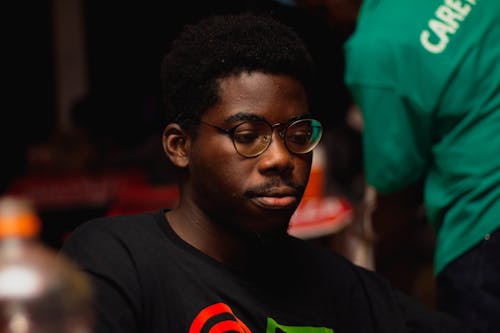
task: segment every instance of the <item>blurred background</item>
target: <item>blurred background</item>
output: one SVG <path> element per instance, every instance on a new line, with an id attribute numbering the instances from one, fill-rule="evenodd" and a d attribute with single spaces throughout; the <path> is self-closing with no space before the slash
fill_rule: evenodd
<path id="1" fill-rule="evenodd" d="M 361 147 L 362 120 L 343 83 L 343 44 L 353 31 L 355 22 L 348 7 L 360 1 L 338 1 L 334 13 L 327 5 L 328 1 L 312 0 L 295 2 L 284 0 L 141 1 L 41 0 L 10 5 L 4 12 L 9 17 L 4 55 L 8 55 L 4 65 L 7 76 L 2 125 L 2 168 L 0 187 L 1 194 L 15 194 L 28 198 L 35 206 L 43 222 L 41 237 L 44 243 L 57 249 L 76 226 L 93 217 L 149 210 L 175 205 L 177 197 L 172 170 L 161 150 L 161 133 L 164 126 L 160 92 L 160 62 L 170 43 L 185 24 L 194 22 L 207 15 L 248 11 L 267 13 L 293 27 L 306 42 L 318 66 L 319 82 L 313 111 L 326 127 L 326 134 L 315 158 L 311 183 L 305 198 L 293 220 L 291 232 L 298 236 L 334 249 L 355 261 L 386 276 L 394 285 L 430 305 L 435 305 L 432 266 L 434 235 L 424 217 L 420 185 L 373 202 L 366 196 L 363 175 Z"/>

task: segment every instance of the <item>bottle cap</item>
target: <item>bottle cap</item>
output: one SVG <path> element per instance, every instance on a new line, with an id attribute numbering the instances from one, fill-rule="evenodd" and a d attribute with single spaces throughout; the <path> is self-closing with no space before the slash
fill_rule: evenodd
<path id="1" fill-rule="evenodd" d="M 31 238 L 37 236 L 40 230 L 40 221 L 31 204 L 28 200 L 11 196 L 5 196 L 0 198 L 0 238 L 11 237 L 18 237 Z"/>

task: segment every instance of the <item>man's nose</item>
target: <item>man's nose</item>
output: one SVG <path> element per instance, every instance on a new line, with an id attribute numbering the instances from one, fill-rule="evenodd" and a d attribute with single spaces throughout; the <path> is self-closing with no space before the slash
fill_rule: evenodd
<path id="1" fill-rule="evenodd" d="M 287 148 L 283 139 L 280 135 L 278 130 L 274 130 L 272 134 L 272 140 L 268 148 L 264 151 L 260 157 L 259 162 L 259 167 L 260 171 L 264 173 L 272 171 L 279 172 L 289 169 L 293 169 L 293 155 Z"/>

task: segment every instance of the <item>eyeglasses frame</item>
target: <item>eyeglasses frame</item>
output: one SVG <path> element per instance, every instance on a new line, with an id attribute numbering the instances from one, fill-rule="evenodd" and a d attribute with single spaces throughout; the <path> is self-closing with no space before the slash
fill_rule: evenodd
<path id="1" fill-rule="evenodd" d="M 243 124 L 249 122 L 256 121 L 256 120 L 247 120 L 243 121 L 236 125 L 230 128 L 225 128 L 200 120 L 199 121 L 200 123 L 209 126 L 230 137 L 232 141 L 234 147 L 236 151 L 239 155 L 247 158 L 251 158 L 256 157 L 264 153 L 268 149 L 272 142 L 272 134 L 274 133 L 274 129 L 278 127 L 278 134 L 281 138 L 285 146 L 289 152 L 300 155 L 309 153 L 315 148 L 321 139 L 323 132 L 323 128 L 321 124 L 317 119 L 311 118 L 303 118 L 299 119 L 292 119 L 285 123 L 279 123 L 271 124 L 264 119 L 259 119 L 257 121 L 261 121 L 266 124 L 271 128 L 271 139 L 265 148 L 260 152 L 250 156 L 244 155 L 237 149 L 236 144 L 234 138 L 234 134 L 237 128 Z M 289 148 L 287 143 L 285 139 L 285 133 L 289 127 L 296 123 L 305 120 L 314 121 L 318 122 L 321 126 L 321 131 L 320 136 L 315 145 L 309 150 L 303 153 L 298 153 L 293 151 Z"/>

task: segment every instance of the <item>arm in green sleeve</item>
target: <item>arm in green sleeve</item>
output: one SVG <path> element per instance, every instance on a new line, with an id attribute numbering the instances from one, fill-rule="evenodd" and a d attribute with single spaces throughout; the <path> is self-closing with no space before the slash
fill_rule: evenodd
<path id="1" fill-rule="evenodd" d="M 431 123 L 431 114 L 427 114 L 421 111 L 408 99 L 403 98 L 394 91 L 390 89 L 374 88 L 358 86 L 352 86 L 351 92 L 363 115 L 363 138 L 364 164 L 367 182 L 383 194 L 399 190 L 421 179 L 425 174 L 430 161 Z"/>

